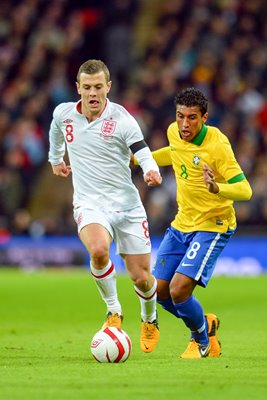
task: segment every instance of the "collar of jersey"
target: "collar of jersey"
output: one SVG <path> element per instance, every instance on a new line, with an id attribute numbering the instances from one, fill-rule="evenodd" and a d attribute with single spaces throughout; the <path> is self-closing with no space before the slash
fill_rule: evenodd
<path id="1" fill-rule="evenodd" d="M 195 143 L 193 144 L 200 146 L 202 143 L 207 133 L 208 128 L 207 127 L 205 124 L 203 124 L 201 129 L 199 133 L 197 135 L 192 141 L 191 143 Z"/>
<path id="2" fill-rule="evenodd" d="M 108 107 L 109 107 L 110 101 L 107 97 L 106 100 L 105 106 L 101 114 L 97 119 L 98 119 L 104 115 Z M 81 104 L 81 99 L 77 101 L 75 107 L 76 112 L 81 116 L 85 117 L 79 110 L 79 108 Z"/>

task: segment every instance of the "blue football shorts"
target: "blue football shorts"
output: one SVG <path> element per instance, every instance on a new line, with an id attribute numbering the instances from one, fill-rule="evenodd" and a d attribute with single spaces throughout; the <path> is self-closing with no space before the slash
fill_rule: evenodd
<path id="1" fill-rule="evenodd" d="M 171 226 L 167 229 L 163 239 L 159 247 L 156 260 L 152 270 L 153 275 L 158 279 L 170 281 L 176 272 L 183 274 L 195 280 L 201 286 L 206 287 L 211 277 L 215 267 L 216 261 L 222 251 L 236 230 L 229 230 L 225 233 L 199 231 L 187 233 L 180 232 Z"/>

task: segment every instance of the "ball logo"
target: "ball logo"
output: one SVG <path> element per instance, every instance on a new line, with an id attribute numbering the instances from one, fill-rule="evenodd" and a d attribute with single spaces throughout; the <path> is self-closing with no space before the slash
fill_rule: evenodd
<path id="1" fill-rule="evenodd" d="M 99 346 L 103 341 L 103 339 L 97 339 L 92 341 L 91 346 L 93 348 L 97 348 L 97 346 Z"/>

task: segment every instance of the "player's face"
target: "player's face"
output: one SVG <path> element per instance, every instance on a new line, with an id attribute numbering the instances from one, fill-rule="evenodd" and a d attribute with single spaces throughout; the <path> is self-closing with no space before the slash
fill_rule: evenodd
<path id="1" fill-rule="evenodd" d="M 195 138 L 200 131 L 203 125 L 206 121 L 208 117 L 208 113 L 205 113 L 202 117 L 199 107 L 197 106 L 188 107 L 183 105 L 177 105 L 176 110 L 176 119 L 178 126 L 180 135 L 183 140 L 190 142 Z"/>
<path id="2" fill-rule="evenodd" d="M 77 90 L 81 97 L 82 109 L 82 113 L 89 118 L 97 118 L 102 112 L 105 106 L 107 95 L 109 93 L 111 86 L 111 81 L 107 82 L 103 71 L 95 74 L 91 74 L 81 73 L 80 78 L 80 83 L 77 82 Z"/>

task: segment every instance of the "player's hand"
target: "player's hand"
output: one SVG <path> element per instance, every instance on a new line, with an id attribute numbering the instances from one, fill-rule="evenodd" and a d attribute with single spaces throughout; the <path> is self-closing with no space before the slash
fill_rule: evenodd
<path id="1" fill-rule="evenodd" d="M 213 172 L 211 168 L 205 164 L 203 166 L 203 173 L 204 181 L 209 191 L 210 192 L 216 194 L 219 192 L 219 188 L 215 181 L 215 177 Z"/>
<path id="2" fill-rule="evenodd" d="M 64 161 L 57 165 L 53 165 L 51 164 L 53 172 L 54 175 L 64 177 L 68 177 L 71 172 L 71 167 L 70 165 L 66 165 Z"/>
<path id="3" fill-rule="evenodd" d="M 149 186 L 157 186 L 161 184 L 162 182 L 162 178 L 160 174 L 156 171 L 150 170 L 144 176 L 144 180 L 147 184 Z"/>

